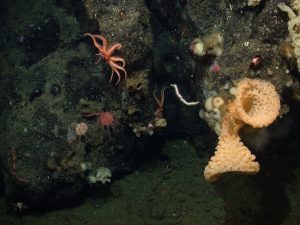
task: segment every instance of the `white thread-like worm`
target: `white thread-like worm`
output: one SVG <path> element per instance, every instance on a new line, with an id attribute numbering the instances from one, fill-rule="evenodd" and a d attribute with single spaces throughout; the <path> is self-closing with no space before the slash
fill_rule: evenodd
<path id="1" fill-rule="evenodd" d="M 181 102 L 188 106 L 192 106 L 200 104 L 199 103 L 199 101 L 195 101 L 191 102 L 186 101 L 183 97 L 179 92 L 178 87 L 176 84 L 172 84 L 169 86 L 172 86 L 174 88 L 175 92 L 176 95 Z"/>

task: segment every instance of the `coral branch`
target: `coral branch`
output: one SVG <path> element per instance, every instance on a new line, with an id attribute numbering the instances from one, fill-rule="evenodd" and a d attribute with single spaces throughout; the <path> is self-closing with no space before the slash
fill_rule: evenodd
<path id="1" fill-rule="evenodd" d="M 161 89 L 161 93 L 160 97 L 157 97 L 155 94 L 155 89 L 153 92 L 153 96 L 157 104 L 157 109 L 154 113 L 154 115 L 160 118 L 163 118 L 164 106 L 165 91 L 167 88 L 168 87 L 164 87 Z"/>
<path id="2" fill-rule="evenodd" d="M 11 153 L 11 160 L 9 160 L 10 165 L 10 169 L 11 175 L 15 177 L 16 178 L 18 182 L 24 183 L 28 183 L 30 181 L 24 178 L 19 177 L 16 172 L 16 158 L 17 160 L 16 152 L 15 148 L 12 148 Z"/>

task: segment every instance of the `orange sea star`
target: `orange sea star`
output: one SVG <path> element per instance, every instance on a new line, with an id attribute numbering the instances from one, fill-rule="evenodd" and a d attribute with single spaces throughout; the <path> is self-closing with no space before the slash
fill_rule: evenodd
<path id="1" fill-rule="evenodd" d="M 100 52 L 96 55 L 98 55 L 102 58 L 104 58 L 111 68 L 112 70 L 111 76 L 109 82 L 111 82 L 113 78 L 114 73 L 116 73 L 118 77 L 118 79 L 116 83 L 117 84 L 120 82 L 121 76 L 120 72 L 123 71 L 126 80 L 127 76 L 127 73 L 125 69 L 125 61 L 123 58 L 116 56 L 112 56 L 112 55 L 116 49 L 117 50 L 121 49 L 122 45 L 119 43 L 117 43 L 108 48 L 108 42 L 106 38 L 100 35 L 85 33 L 84 36 L 88 36 L 92 38 L 94 45 L 98 50 Z M 100 45 L 97 41 L 97 40 L 101 40 L 102 41 L 102 45 Z"/>

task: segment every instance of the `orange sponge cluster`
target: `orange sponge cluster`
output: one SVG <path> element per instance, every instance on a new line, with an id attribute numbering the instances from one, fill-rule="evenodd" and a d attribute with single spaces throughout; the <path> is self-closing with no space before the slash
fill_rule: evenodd
<path id="1" fill-rule="evenodd" d="M 221 174 L 228 172 L 238 172 L 250 174 L 256 174 L 260 169 L 259 163 L 255 161 L 255 157 L 246 146 L 242 143 L 238 133 L 241 127 L 247 124 L 257 128 L 265 127 L 272 123 L 278 116 L 280 108 L 280 98 L 274 87 L 270 82 L 263 80 L 245 78 L 237 84 L 236 99 L 228 105 L 228 111 L 224 116 L 222 120 L 222 127 L 215 153 L 204 170 L 204 176 L 207 181 L 216 181 Z"/>

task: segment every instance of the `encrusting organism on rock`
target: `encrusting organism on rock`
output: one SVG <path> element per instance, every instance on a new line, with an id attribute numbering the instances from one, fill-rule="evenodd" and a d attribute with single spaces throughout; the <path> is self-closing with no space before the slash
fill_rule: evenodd
<path id="1" fill-rule="evenodd" d="M 222 127 L 215 153 L 206 167 L 204 171 L 204 176 L 207 181 L 216 181 L 221 174 L 228 172 L 238 172 L 252 174 L 259 172 L 260 168 L 259 163 L 254 161 L 256 158 L 244 144 L 242 143 L 238 133 L 241 127 L 247 124 L 256 128 L 260 128 L 268 126 L 276 119 L 279 114 L 280 106 L 280 98 L 274 87 L 270 82 L 262 80 L 245 78 L 237 84 L 236 99 L 228 105 L 228 110 L 222 120 Z"/>
<path id="2" fill-rule="evenodd" d="M 199 38 L 194 39 L 191 43 L 189 47 L 189 50 L 194 54 L 199 56 L 210 55 L 217 56 L 221 56 L 223 52 L 223 36 L 221 33 L 217 32 L 210 34 L 201 39 Z"/>
<path id="3" fill-rule="evenodd" d="M 85 33 L 84 36 L 88 36 L 92 38 L 94 45 L 98 50 L 99 52 L 100 53 L 96 54 L 100 56 L 100 58 L 104 58 L 111 68 L 112 70 L 111 76 L 109 82 L 111 82 L 113 78 L 114 73 L 116 73 L 118 77 L 118 79 L 116 83 L 117 85 L 120 81 L 121 77 L 121 70 L 124 74 L 126 80 L 127 75 L 127 71 L 125 69 L 125 61 L 123 58 L 116 56 L 112 56 L 112 55 L 116 49 L 117 50 L 121 49 L 122 45 L 119 43 L 117 43 L 113 45 L 109 48 L 108 46 L 108 42 L 106 38 L 100 35 L 94 35 L 89 33 Z M 100 45 L 97 41 L 97 40 L 101 40 L 102 41 L 102 45 Z"/>
<path id="4" fill-rule="evenodd" d="M 294 51 L 294 54 L 296 58 L 297 62 L 298 71 L 300 71 L 300 36 L 299 32 L 300 26 L 300 0 L 294 0 L 292 1 L 291 2 L 291 7 L 287 6 L 284 2 L 281 2 L 277 4 L 278 8 L 283 11 L 286 12 L 289 18 L 288 25 L 288 29 Z"/>
<path id="5" fill-rule="evenodd" d="M 86 123 L 83 122 L 76 124 L 75 130 L 77 135 L 78 135 L 80 141 L 82 136 L 86 136 L 86 134 L 88 130 L 88 125 Z"/>
<path id="6" fill-rule="evenodd" d="M 67 138 L 67 142 L 70 144 L 72 144 L 76 142 L 78 138 L 79 142 L 81 142 L 83 136 L 84 137 L 87 139 L 88 139 L 87 136 L 86 136 L 89 129 L 88 124 L 84 122 L 76 123 L 78 122 L 74 122 L 68 127 Z"/>
<path id="7" fill-rule="evenodd" d="M 98 116 L 98 123 L 101 127 L 101 129 L 105 132 L 107 132 L 108 136 L 111 137 L 110 130 L 111 129 L 113 129 L 119 124 L 114 115 L 113 112 L 107 111 L 102 111 L 104 112 L 90 113 L 86 113 L 82 115 L 86 117 L 91 117 Z"/>
<path id="8" fill-rule="evenodd" d="M 248 0 L 248 1 L 247 5 L 250 6 L 258 6 L 260 4 L 261 0 Z"/>

